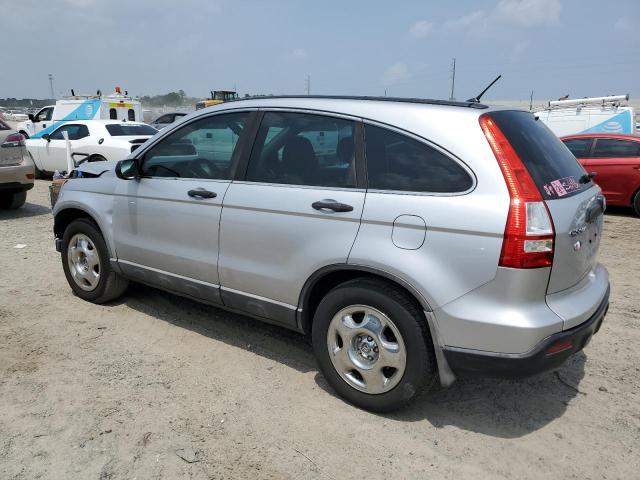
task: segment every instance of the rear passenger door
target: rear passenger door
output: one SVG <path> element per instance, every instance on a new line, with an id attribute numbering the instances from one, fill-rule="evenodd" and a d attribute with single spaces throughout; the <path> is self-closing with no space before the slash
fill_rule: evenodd
<path id="1" fill-rule="evenodd" d="M 358 163 L 357 134 L 360 127 L 354 119 L 286 111 L 271 111 L 265 113 L 257 133 L 245 175 L 231 184 L 225 198 L 221 224 L 219 270 L 222 296 L 225 304 L 255 315 L 276 320 L 293 326 L 300 293 L 304 283 L 315 271 L 327 265 L 345 263 L 357 233 L 365 198 L 363 177 L 356 172 Z"/>
<path id="2" fill-rule="evenodd" d="M 612 203 L 630 205 L 632 197 L 640 182 L 640 142 L 606 138 L 597 138 L 592 155 L 584 164 L 586 171 L 598 173 L 594 180 L 601 188 L 607 200 Z"/>

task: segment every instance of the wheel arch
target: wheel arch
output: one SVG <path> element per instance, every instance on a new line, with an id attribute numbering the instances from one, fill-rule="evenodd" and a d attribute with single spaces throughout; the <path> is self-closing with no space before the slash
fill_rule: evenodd
<path id="1" fill-rule="evenodd" d="M 113 257 L 113 253 L 103 230 L 94 215 L 80 208 L 74 207 L 68 207 L 57 212 L 54 218 L 54 233 L 55 237 L 60 239 L 62 238 L 67 227 L 74 221 L 81 218 L 85 218 L 89 220 L 94 224 L 105 240 L 105 244 L 109 250 L 109 255 Z"/>
<path id="2" fill-rule="evenodd" d="M 321 300 L 331 289 L 340 284 L 359 277 L 370 278 L 377 278 L 393 285 L 403 291 L 410 297 L 415 300 L 422 310 L 430 312 L 432 308 L 419 292 L 407 282 L 393 274 L 377 268 L 360 265 L 340 264 L 324 266 L 312 274 L 305 283 L 301 291 L 298 304 L 298 321 L 300 330 L 306 334 L 310 334 L 314 314 Z"/>

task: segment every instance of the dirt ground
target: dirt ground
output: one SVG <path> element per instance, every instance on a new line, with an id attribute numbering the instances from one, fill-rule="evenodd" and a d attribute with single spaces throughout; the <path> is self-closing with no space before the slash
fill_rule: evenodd
<path id="1" fill-rule="evenodd" d="M 585 349 L 559 370 L 522 381 L 464 380 L 419 401 L 399 413 L 382 416 L 355 409 L 335 396 L 317 370 L 309 345 L 299 335 L 146 287 L 134 285 L 122 300 L 105 306 L 89 305 L 70 294 L 52 238 L 52 218 L 48 207 L 47 182 L 39 180 L 24 209 L 0 213 L 0 479 L 211 479 L 234 478 L 271 479 L 566 478 L 589 479 L 640 478 L 640 250 L 640 220 L 624 209 L 608 212 L 600 259 L 610 270 L 612 285 L 611 308 L 601 331 Z M 184 456 L 195 462 L 189 463 L 175 453 L 182 448 Z"/>

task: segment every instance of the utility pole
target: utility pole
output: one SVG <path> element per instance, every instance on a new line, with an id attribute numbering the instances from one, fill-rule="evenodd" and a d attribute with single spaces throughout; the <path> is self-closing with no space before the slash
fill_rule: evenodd
<path id="1" fill-rule="evenodd" d="M 48 73 L 48 78 L 50 85 L 50 99 L 55 99 L 54 93 L 53 82 L 53 74 Z"/>
<path id="2" fill-rule="evenodd" d="M 305 86 L 307 94 L 308 95 L 310 95 L 311 85 L 311 78 L 308 74 L 305 80 Z"/>
<path id="3" fill-rule="evenodd" d="M 454 94 L 455 82 L 456 64 L 456 60 L 454 57 L 450 71 L 451 75 L 451 90 L 450 101 L 454 101 L 455 99 Z"/>
<path id="4" fill-rule="evenodd" d="M 533 93 L 534 93 L 532 89 L 530 97 L 530 111 L 532 111 L 532 105 L 533 97 Z"/>

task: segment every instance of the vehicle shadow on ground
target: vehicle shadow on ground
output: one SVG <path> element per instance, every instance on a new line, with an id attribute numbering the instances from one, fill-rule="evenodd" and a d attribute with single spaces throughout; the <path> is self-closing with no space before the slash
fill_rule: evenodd
<path id="1" fill-rule="evenodd" d="M 631 207 L 613 206 L 607 206 L 605 216 L 612 216 L 623 217 L 638 218 L 634 211 Z"/>
<path id="2" fill-rule="evenodd" d="M 13 219 L 24 218 L 43 215 L 51 213 L 51 209 L 40 205 L 26 202 L 23 207 L 16 209 L 10 210 L 4 209 L 0 209 L 0 221 L 5 220 Z"/>
<path id="3" fill-rule="evenodd" d="M 398 412 L 384 415 L 388 419 L 406 422 L 427 421 L 437 429 L 449 425 L 499 438 L 517 438 L 538 430 L 563 414 L 573 398 L 586 393 L 580 392 L 579 384 L 583 377 L 586 355 L 580 351 L 558 370 L 522 380 L 480 379 L 458 379 L 449 389 L 440 389 L 421 396 L 414 402 Z M 138 284 L 132 284 L 126 296 L 119 301 L 135 310 L 230 345 L 247 350 L 305 373 L 318 371 L 311 347 L 307 339 L 300 334 L 241 315 L 232 313 Z M 314 379 L 318 386 L 332 396 L 338 396 L 318 372 Z"/>

